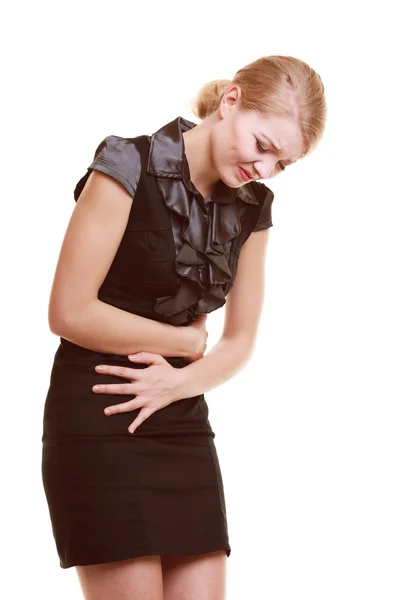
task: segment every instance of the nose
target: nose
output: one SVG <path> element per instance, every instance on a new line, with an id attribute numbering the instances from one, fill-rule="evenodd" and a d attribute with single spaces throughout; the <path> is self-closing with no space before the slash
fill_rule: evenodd
<path id="1" fill-rule="evenodd" d="M 275 169 L 275 162 L 271 156 L 267 156 L 265 161 L 258 161 L 254 166 L 254 170 L 256 174 L 256 178 L 263 179 L 268 179 L 272 177 Z"/>

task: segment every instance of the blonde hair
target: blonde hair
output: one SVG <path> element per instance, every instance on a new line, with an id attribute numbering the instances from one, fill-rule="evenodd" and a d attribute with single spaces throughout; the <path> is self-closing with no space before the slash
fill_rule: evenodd
<path id="1" fill-rule="evenodd" d="M 302 156 L 311 153 L 315 148 L 321 139 L 325 128 L 327 110 L 323 84 L 320 76 L 307 64 L 302 60 L 289 56 L 274 55 L 262 57 L 250 63 L 238 71 L 232 80 L 224 79 L 213 80 L 203 85 L 192 102 L 191 107 L 194 114 L 202 120 L 214 113 L 218 108 L 224 92 L 232 85 L 237 85 L 241 88 L 240 110 L 254 110 L 261 114 L 281 116 L 294 116 L 292 102 L 295 101 L 299 114 L 298 118 L 306 149 Z"/>

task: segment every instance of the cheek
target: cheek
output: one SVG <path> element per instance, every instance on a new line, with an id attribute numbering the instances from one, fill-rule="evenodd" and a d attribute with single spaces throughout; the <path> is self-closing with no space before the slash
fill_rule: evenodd
<path id="1" fill-rule="evenodd" d="M 245 137 L 233 128 L 228 131 L 226 131 L 217 136 L 211 138 L 211 150 L 214 164 L 219 172 L 223 171 L 225 167 L 231 168 L 240 164 L 248 163 L 254 160 L 254 153 L 251 148 L 248 136 Z"/>
<path id="2" fill-rule="evenodd" d="M 212 159 L 214 164 L 216 168 L 220 171 L 235 162 L 237 149 L 233 146 L 233 142 L 232 138 L 227 135 L 229 134 L 223 134 L 211 138 L 211 147 Z"/>
<path id="3" fill-rule="evenodd" d="M 251 162 L 255 160 L 255 149 L 251 139 L 248 134 L 244 135 L 237 132 L 232 138 L 232 154 L 233 160 L 237 163 L 247 163 Z"/>
<path id="4" fill-rule="evenodd" d="M 210 146 L 211 156 L 212 162 L 217 169 L 219 169 L 221 164 L 221 160 L 224 155 L 225 149 L 222 147 L 218 137 L 217 136 L 213 136 L 211 137 Z"/>
<path id="5" fill-rule="evenodd" d="M 231 138 L 231 146 L 232 154 L 238 157 L 240 157 L 243 153 L 243 138 L 238 131 L 233 130 Z"/>
<path id="6" fill-rule="evenodd" d="M 232 162 L 235 166 L 237 165 L 241 165 L 245 166 L 250 164 L 254 162 L 255 158 L 254 153 L 251 152 L 250 149 L 243 146 L 236 146 L 234 153 L 232 156 Z"/>

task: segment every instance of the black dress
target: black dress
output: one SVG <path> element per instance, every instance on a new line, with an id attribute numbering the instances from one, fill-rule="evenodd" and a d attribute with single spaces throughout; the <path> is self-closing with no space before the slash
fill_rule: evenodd
<path id="1" fill-rule="evenodd" d="M 129 400 L 129 396 L 93 393 L 94 383 L 121 383 L 128 380 L 98 373 L 94 369 L 98 363 L 147 369 L 147 365 L 132 362 L 125 356 L 91 351 L 61 338 L 55 354 L 43 416 L 42 457 L 42 479 L 61 568 L 122 560 L 143 555 L 183 555 L 225 550 L 229 557 L 230 552 L 223 484 L 204 394 L 177 401 L 152 414 L 130 435 L 128 428 L 140 410 L 106 416 L 103 411 L 106 406 Z M 176 325 L 189 325 L 200 313 L 209 313 L 224 305 L 235 278 L 240 249 L 252 231 L 272 226 L 271 215 L 272 191 L 262 183 L 253 181 L 238 188 L 230 188 L 220 180 L 210 197 L 204 198 L 191 182 L 182 133 L 197 125 L 179 116 L 153 134 L 129 138 L 110 135 L 99 144 L 92 163 L 76 185 L 74 196 L 77 201 L 91 171 L 96 169 L 118 180 L 134 198 L 128 223 L 115 258 L 98 293 L 100 300 L 137 315 Z M 183 357 L 165 357 L 174 368 L 183 368 L 188 364 Z"/>

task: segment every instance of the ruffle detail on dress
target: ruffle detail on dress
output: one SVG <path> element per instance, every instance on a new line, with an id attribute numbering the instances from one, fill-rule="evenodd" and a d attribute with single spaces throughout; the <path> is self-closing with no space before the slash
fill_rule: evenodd
<path id="1" fill-rule="evenodd" d="M 227 303 L 223 287 L 233 276 L 229 266 L 232 241 L 241 233 L 241 222 L 238 206 L 235 202 L 223 203 L 210 200 L 207 205 L 201 195 L 189 195 L 182 180 L 173 180 L 169 178 L 158 178 L 158 184 L 166 205 L 170 208 L 174 239 L 177 250 L 176 263 L 176 271 L 183 280 L 176 295 L 158 298 L 153 308 L 155 312 L 169 318 L 168 322 L 175 325 L 188 324 L 202 314 L 211 312 Z M 237 192 L 237 197 L 241 197 L 240 188 Z M 250 192 L 246 189 L 246 195 Z"/>
<path id="2" fill-rule="evenodd" d="M 246 204 L 258 205 L 264 193 L 259 182 L 252 181 L 238 188 L 230 188 L 222 180 L 218 181 L 210 196 L 204 199 L 191 180 L 182 133 L 197 126 L 195 123 L 179 116 L 149 137 L 150 143 L 147 173 L 156 176 L 160 192 L 166 205 L 171 210 L 171 220 L 176 251 L 176 271 L 181 281 L 178 291 L 175 296 L 158 297 L 153 307 L 154 312 L 160 314 L 170 323 L 176 325 L 189 324 L 201 314 L 212 312 L 226 303 L 225 290 L 230 289 L 235 273 L 231 273 L 237 266 L 237 259 L 231 252 L 232 243 L 242 230 L 242 217 L 246 209 Z"/>

